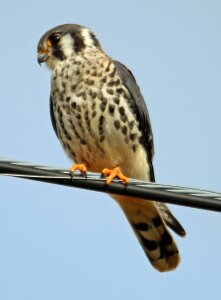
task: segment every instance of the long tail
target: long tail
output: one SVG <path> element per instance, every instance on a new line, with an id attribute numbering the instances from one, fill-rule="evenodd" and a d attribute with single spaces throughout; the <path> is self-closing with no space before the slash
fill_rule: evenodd
<path id="1" fill-rule="evenodd" d="M 142 200 L 137 198 L 131 198 L 126 196 L 116 195 L 111 195 L 119 204 L 123 210 L 137 237 L 147 256 L 154 268 L 161 272 L 169 271 L 175 269 L 178 265 L 181 259 L 179 253 L 177 246 L 170 233 L 157 207 L 155 202 Z"/>

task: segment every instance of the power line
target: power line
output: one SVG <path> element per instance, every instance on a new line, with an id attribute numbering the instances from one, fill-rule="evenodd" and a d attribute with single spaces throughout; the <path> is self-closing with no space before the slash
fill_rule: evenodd
<path id="1" fill-rule="evenodd" d="M 172 204 L 221 212 L 221 193 L 219 193 L 184 187 L 168 185 L 164 185 L 155 183 L 149 183 L 131 179 L 127 185 L 123 184 L 120 180 L 115 180 L 109 185 L 106 184 L 105 178 L 101 178 L 100 174 L 88 172 L 86 179 L 79 173 L 77 173 L 71 178 L 69 170 L 60 169 L 52 167 L 29 164 L 25 162 L 13 161 L 4 158 L 0 158 L 0 175 L 9 176 L 38 181 L 66 186 L 86 189 L 101 192 L 116 194 L 121 194 L 145 199 L 148 201 L 152 200 L 160 202 L 164 202 Z"/>

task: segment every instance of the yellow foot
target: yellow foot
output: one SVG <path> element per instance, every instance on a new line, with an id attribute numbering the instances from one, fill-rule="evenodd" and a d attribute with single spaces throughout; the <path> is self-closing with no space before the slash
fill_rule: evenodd
<path id="1" fill-rule="evenodd" d="M 102 173 L 105 177 L 108 176 L 107 181 L 106 179 L 106 184 L 108 184 L 109 185 L 115 177 L 117 177 L 123 181 L 123 183 L 127 184 L 129 180 L 129 178 L 123 175 L 119 167 L 115 167 L 115 168 L 111 170 L 112 169 L 106 169 L 108 168 L 103 169 Z"/>
<path id="2" fill-rule="evenodd" d="M 71 167 L 70 172 L 73 177 L 73 173 L 74 174 L 76 170 L 79 170 L 82 174 L 83 175 L 86 177 L 87 170 L 86 165 L 87 164 L 75 164 Z"/>

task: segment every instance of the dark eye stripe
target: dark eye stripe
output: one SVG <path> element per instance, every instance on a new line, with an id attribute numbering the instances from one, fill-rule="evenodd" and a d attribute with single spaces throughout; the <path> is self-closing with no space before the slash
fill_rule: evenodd
<path id="1" fill-rule="evenodd" d="M 65 56 L 63 51 L 59 45 L 55 45 L 57 46 L 54 46 L 53 51 L 53 56 L 59 59 L 59 60 L 63 60 L 67 57 Z"/>
<path id="2" fill-rule="evenodd" d="M 81 34 L 74 32 L 72 32 L 70 33 L 73 39 L 73 46 L 74 50 L 76 53 L 80 51 L 84 48 L 85 48 L 85 44 L 83 38 L 79 35 Z"/>

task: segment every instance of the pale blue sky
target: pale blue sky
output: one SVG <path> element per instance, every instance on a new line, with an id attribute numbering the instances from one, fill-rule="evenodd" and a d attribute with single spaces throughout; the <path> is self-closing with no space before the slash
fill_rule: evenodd
<path id="1" fill-rule="evenodd" d="M 0 78 L 1 93 L 0 144 L 0 156 L 68 168 L 71 164 L 58 142 L 51 126 L 48 107 L 50 84 L 50 72 L 44 67 L 39 67 L 36 60 L 36 48 L 38 40 L 44 32 L 54 26 L 64 23 L 76 23 L 88 26 L 94 30 L 107 53 L 126 64 L 133 71 L 148 105 L 154 132 L 156 153 L 154 165 L 158 182 L 221 191 L 221 135 L 221 87 L 221 0 L 153 1 L 98 1 L 34 1 L 2 2 L 0 11 L 1 37 L 0 55 L 1 59 Z M 176 237 L 182 256 L 180 267 L 174 272 L 163 274 L 157 273 L 149 264 L 121 210 L 108 196 L 92 192 L 10 178 L 0 178 L 0 300 L 121 299 L 220 299 L 221 253 L 221 214 L 180 207 L 171 207 L 188 232 L 186 239 Z"/>

